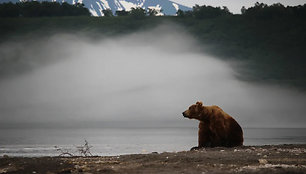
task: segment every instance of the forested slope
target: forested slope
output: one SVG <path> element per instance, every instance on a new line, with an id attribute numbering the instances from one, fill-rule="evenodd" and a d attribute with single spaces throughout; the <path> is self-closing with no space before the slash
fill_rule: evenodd
<path id="1" fill-rule="evenodd" d="M 182 26 L 188 32 L 198 39 L 201 47 L 206 51 L 223 59 L 240 60 L 248 66 L 237 67 L 237 72 L 241 72 L 239 78 L 247 80 L 270 82 L 288 85 L 297 87 L 301 89 L 306 89 L 306 31 L 306 5 L 293 7 L 285 7 L 280 4 L 275 4 L 271 6 L 257 3 L 255 6 L 247 9 L 242 8 L 242 15 L 233 15 L 225 8 L 217 8 L 206 6 L 195 6 L 192 11 L 178 11 L 178 16 L 166 16 L 160 17 L 148 16 L 144 10 L 142 14 L 136 13 L 131 12 L 125 16 L 95 17 L 84 16 L 58 17 L 28 17 L 0 18 L 0 40 L 3 45 L 8 41 L 30 38 L 41 36 L 47 37 L 57 32 L 85 34 L 94 38 L 100 38 L 106 36 L 119 36 L 123 34 L 150 29 L 165 23 L 175 23 Z M 3 67 L 12 62 L 0 56 L 1 58 L 0 73 L 4 68 Z"/>

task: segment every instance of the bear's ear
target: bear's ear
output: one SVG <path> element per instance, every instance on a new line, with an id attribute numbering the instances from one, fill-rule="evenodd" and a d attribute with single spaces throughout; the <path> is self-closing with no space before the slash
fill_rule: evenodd
<path id="1" fill-rule="evenodd" d="M 204 104 L 200 101 L 199 101 L 195 103 L 197 104 L 195 105 L 201 106 Z"/>

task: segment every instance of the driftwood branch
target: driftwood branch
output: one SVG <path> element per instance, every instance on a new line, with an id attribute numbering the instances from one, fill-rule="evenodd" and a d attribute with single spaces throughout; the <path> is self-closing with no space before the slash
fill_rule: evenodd
<path id="1" fill-rule="evenodd" d="M 89 156 L 93 156 L 91 152 L 90 153 L 90 149 L 94 146 L 89 145 L 88 141 L 86 140 L 85 139 L 85 144 L 81 146 L 76 146 L 76 152 L 81 156 L 85 156 L 85 157 Z M 71 152 L 71 149 L 66 149 L 56 146 L 54 146 L 56 151 L 60 153 L 59 156 L 71 156 L 69 157 L 78 156 L 75 153 Z"/>

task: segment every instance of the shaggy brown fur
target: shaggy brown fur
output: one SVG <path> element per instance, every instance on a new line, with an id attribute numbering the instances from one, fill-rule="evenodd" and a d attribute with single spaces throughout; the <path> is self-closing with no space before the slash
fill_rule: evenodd
<path id="1" fill-rule="evenodd" d="M 212 106 L 203 106 L 202 102 L 198 102 L 195 104 L 190 106 L 187 110 L 183 112 L 183 116 L 192 119 L 196 119 L 200 121 L 199 125 L 198 140 L 198 147 L 191 148 L 193 149 L 205 147 L 212 147 L 223 146 L 228 147 L 239 146 L 243 145 L 243 132 L 240 126 L 231 116 L 226 113 L 219 107 L 214 105 Z"/>

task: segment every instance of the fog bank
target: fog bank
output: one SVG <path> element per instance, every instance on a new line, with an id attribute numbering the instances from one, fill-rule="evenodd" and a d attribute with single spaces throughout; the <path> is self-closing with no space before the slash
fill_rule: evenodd
<path id="1" fill-rule="evenodd" d="M 244 127 L 304 127 L 306 120 L 303 113 L 306 101 L 306 94 L 278 86 L 242 82 L 235 78 L 235 70 L 227 63 L 199 51 L 197 42 L 179 27 L 161 26 L 153 30 L 119 37 L 105 38 L 97 41 L 81 36 L 76 36 L 72 34 L 58 34 L 48 38 L 35 39 L 16 43 L 5 43 L 0 46 L 0 53 L 8 60 L 16 58 L 21 58 L 15 66 L 10 66 L 9 71 L 16 72 L 9 76 L 3 75 L 0 80 L 0 120 L 1 124 L 10 123 L 28 124 L 37 123 L 60 123 L 64 124 L 74 122 L 78 123 L 87 122 L 105 122 L 120 121 L 139 122 L 163 122 L 172 126 L 177 124 L 184 125 L 194 125 L 194 122 L 184 119 L 181 114 L 188 106 L 198 101 L 203 101 L 204 105 L 218 105 L 231 115 Z M 18 69 L 25 69 L 23 72 Z"/>

